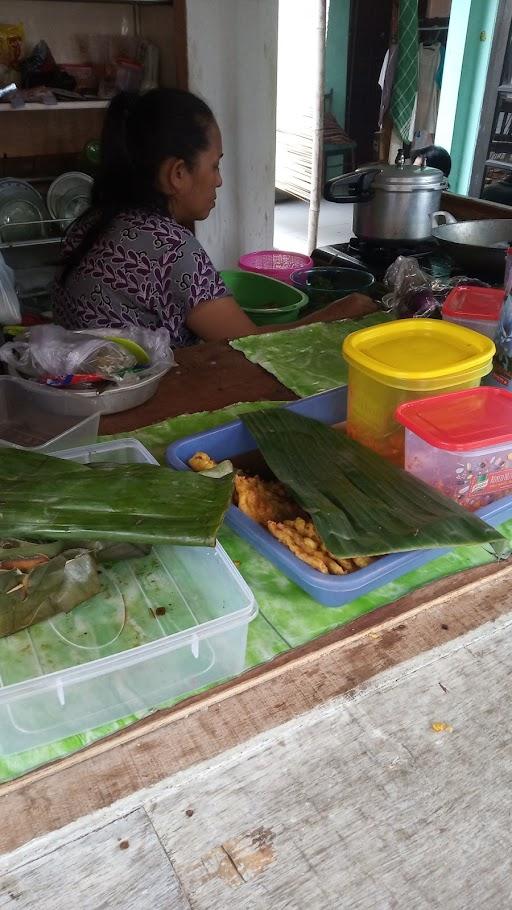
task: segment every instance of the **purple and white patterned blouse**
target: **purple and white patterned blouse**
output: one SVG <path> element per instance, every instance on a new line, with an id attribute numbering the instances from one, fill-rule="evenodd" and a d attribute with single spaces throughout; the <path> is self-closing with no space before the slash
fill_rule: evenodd
<path id="1" fill-rule="evenodd" d="M 186 327 L 188 313 L 201 302 L 224 297 L 230 294 L 206 253 L 193 234 L 170 217 L 134 210 L 119 214 L 86 254 L 79 264 L 69 275 L 64 287 L 57 283 L 54 288 L 53 299 L 54 322 L 68 329 L 105 328 L 120 328 L 131 325 L 154 328 L 168 328 L 173 348 L 192 344 L 198 339 Z M 79 244 L 90 222 L 83 221 L 70 229 L 64 241 L 64 256 Z"/>

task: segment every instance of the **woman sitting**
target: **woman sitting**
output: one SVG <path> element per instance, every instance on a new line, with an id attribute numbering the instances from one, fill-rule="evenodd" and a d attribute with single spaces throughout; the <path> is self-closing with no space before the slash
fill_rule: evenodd
<path id="1" fill-rule="evenodd" d="M 206 218 L 214 206 L 218 189 L 223 184 L 219 168 L 223 152 L 220 132 L 209 106 L 193 94 L 175 89 L 158 89 L 139 96 L 120 94 L 110 104 L 103 131 L 99 172 L 93 187 L 91 209 L 71 227 L 64 241 L 64 267 L 54 290 L 54 321 L 70 330 L 97 327 L 120 328 L 124 326 L 163 327 L 169 330 L 172 347 L 188 345 L 199 339 L 218 340 L 261 332 L 233 299 L 204 249 L 187 226 Z M 341 308 L 335 304 L 327 308 L 331 318 L 361 314 L 375 309 L 370 300 L 356 295 Z M 304 321 L 318 321 L 317 314 Z"/>

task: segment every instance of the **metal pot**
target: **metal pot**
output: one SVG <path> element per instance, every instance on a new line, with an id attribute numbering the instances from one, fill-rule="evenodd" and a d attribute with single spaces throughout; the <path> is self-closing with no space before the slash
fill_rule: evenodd
<path id="1" fill-rule="evenodd" d="M 459 222 L 449 213 L 441 211 L 432 213 L 432 235 L 451 258 L 464 269 L 468 276 L 477 275 L 495 282 L 503 282 L 506 251 L 512 241 L 512 219 L 491 219 Z"/>
<path id="2" fill-rule="evenodd" d="M 324 189 L 324 196 L 328 201 L 353 203 L 353 231 L 356 236 L 367 241 L 389 244 L 420 242 L 431 238 L 431 215 L 439 208 L 442 191 L 447 187 L 447 180 L 439 169 L 417 165 L 404 165 L 402 156 L 395 165 L 372 165 L 359 169 L 352 173 L 328 181 Z M 334 187 L 341 187 L 346 191 L 341 194 L 333 193 Z"/>

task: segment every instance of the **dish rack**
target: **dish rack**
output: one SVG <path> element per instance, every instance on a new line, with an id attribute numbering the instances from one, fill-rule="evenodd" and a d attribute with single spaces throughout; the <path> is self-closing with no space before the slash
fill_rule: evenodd
<path id="1" fill-rule="evenodd" d="M 20 227 L 34 227 L 34 233 L 42 229 L 44 236 L 26 240 L 0 240 L 0 252 L 8 266 L 14 271 L 16 290 L 22 308 L 42 312 L 48 309 L 50 302 L 50 291 L 53 278 L 61 262 L 61 246 L 65 232 L 62 228 L 62 218 L 49 218 L 35 221 L 17 222 Z M 28 177 L 24 176 L 19 178 L 32 185 L 45 197 L 45 190 L 54 180 L 56 176 Z M 42 276 L 39 287 L 36 280 L 29 281 L 27 287 L 27 278 L 31 273 L 37 277 L 37 271 Z"/>

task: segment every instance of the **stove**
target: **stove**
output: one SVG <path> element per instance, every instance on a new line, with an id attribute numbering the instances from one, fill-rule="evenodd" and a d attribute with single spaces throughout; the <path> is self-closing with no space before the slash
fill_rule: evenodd
<path id="1" fill-rule="evenodd" d="M 320 247 L 313 251 L 312 256 L 315 266 L 329 266 L 345 268 L 354 268 L 370 272 L 375 278 L 377 282 L 382 282 L 387 269 L 395 260 L 398 256 L 415 257 L 423 271 L 433 277 L 438 278 L 450 277 L 458 272 L 449 258 L 441 252 L 435 240 L 415 245 L 398 244 L 394 245 L 382 245 L 361 240 L 353 236 L 348 242 Z"/>

